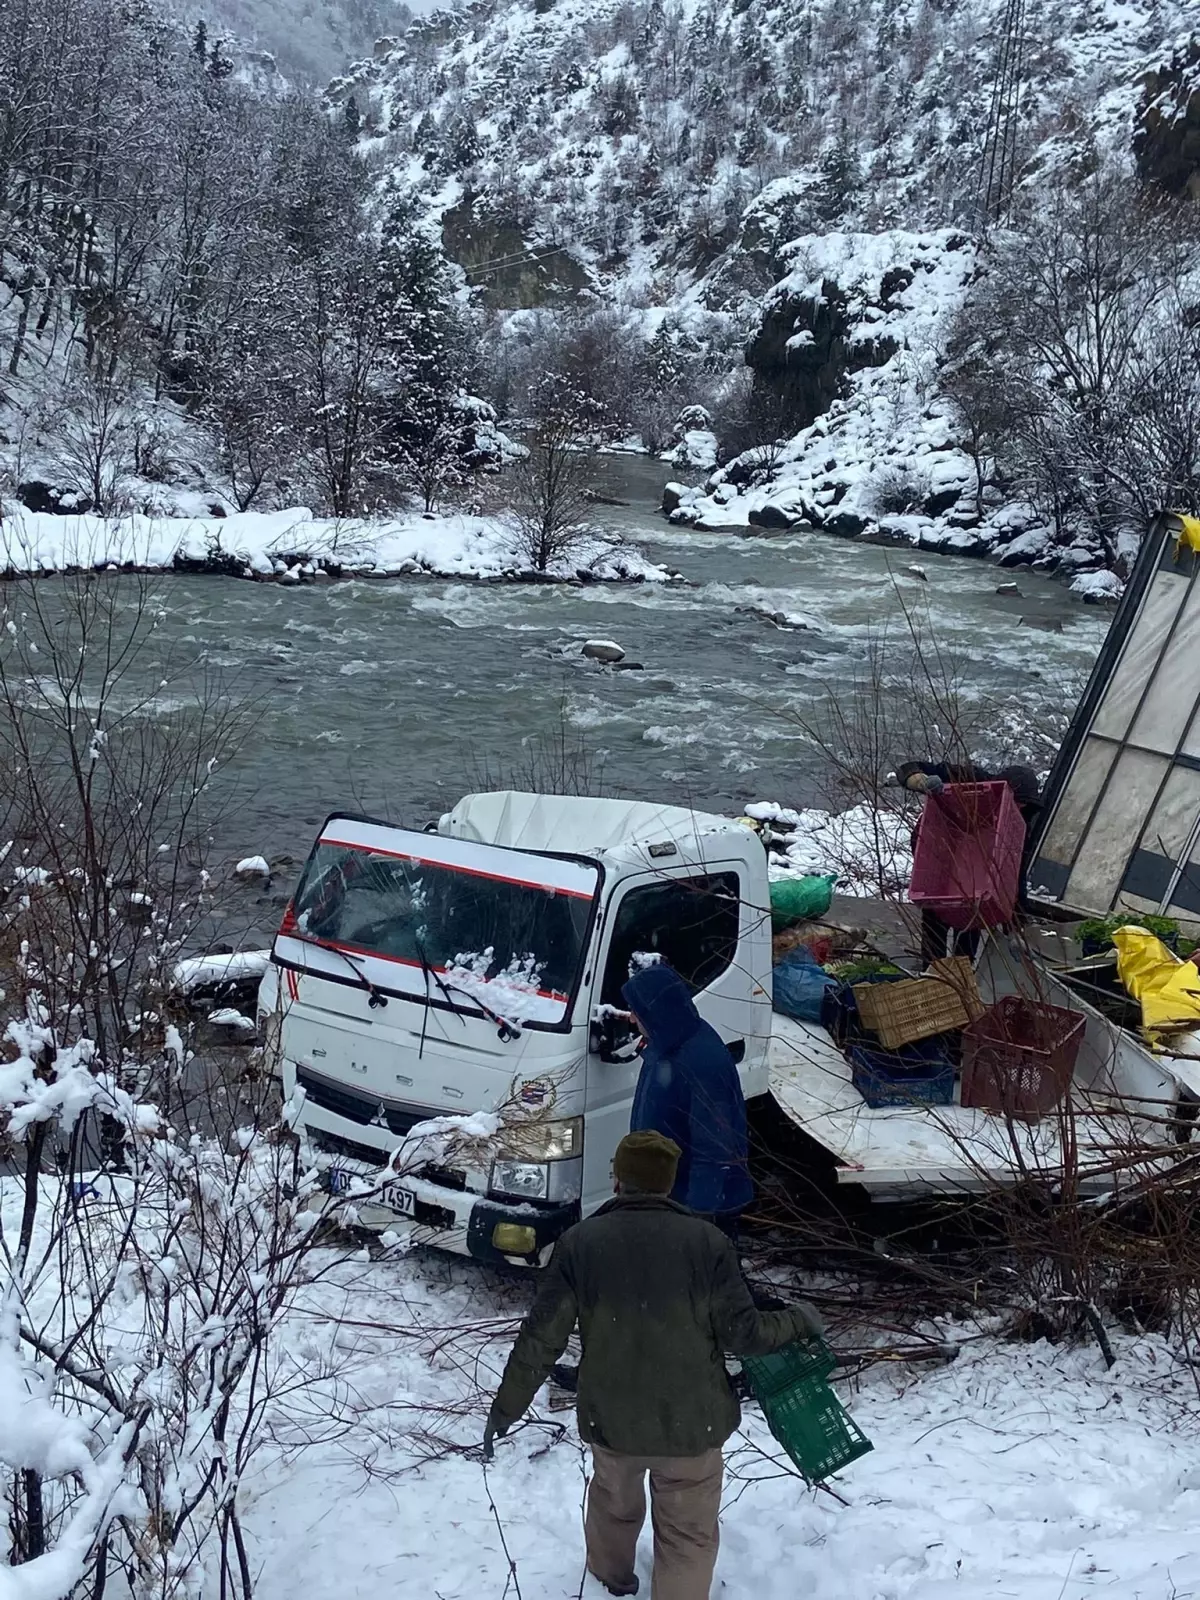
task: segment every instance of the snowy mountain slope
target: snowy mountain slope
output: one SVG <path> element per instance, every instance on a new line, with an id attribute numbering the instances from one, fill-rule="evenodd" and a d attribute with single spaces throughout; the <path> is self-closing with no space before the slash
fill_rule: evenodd
<path id="1" fill-rule="evenodd" d="M 439 209 L 468 204 L 477 222 L 533 247 L 564 250 L 612 293 L 646 304 L 702 279 L 714 301 L 763 286 L 779 263 L 774 245 L 840 221 L 869 231 L 963 224 L 974 216 L 1003 2 L 814 0 L 558 0 L 557 4 L 476 0 L 470 7 L 420 20 L 395 45 L 333 86 L 335 101 L 354 96 L 365 119 L 362 149 L 384 185 L 418 191 Z M 1085 157 L 1091 145 L 1128 147 L 1141 75 L 1162 61 L 1187 20 L 1181 8 L 1155 0 L 1056 0 L 1030 13 L 1019 140 L 1025 182 L 1035 185 Z M 767 229 L 751 204 L 770 184 L 785 176 Z"/>
<path id="2" fill-rule="evenodd" d="M 793 442 L 742 456 L 676 517 L 715 527 L 774 517 L 977 554 L 1004 548 L 1008 560 L 1040 559 L 1081 572 L 1112 562 L 1101 540 L 1055 551 L 1031 507 L 994 494 L 965 452 L 953 409 L 936 392 L 946 338 L 978 267 L 975 250 L 1004 2 L 813 0 L 534 0 L 533 4 L 478 0 L 464 10 L 425 19 L 329 91 L 363 117 L 360 146 L 382 193 L 415 195 L 442 222 L 446 248 L 501 317 L 521 307 L 597 294 L 650 340 L 666 317 L 694 329 L 699 315 L 723 320 L 731 368 L 740 330 L 751 329 L 746 355 L 771 423 L 759 432 Z M 1021 201 L 1034 211 L 1103 162 L 1132 170 L 1138 106 L 1154 84 L 1165 114 L 1190 104 L 1172 54 L 1185 59 L 1186 11 L 1160 0 L 1058 0 L 1028 15 L 1015 141 Z"/>

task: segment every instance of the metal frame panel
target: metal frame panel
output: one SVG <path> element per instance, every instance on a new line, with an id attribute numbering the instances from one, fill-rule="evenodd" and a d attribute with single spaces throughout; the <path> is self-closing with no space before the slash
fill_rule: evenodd
<path id="1" fill-rule="evenodd" d="M 1200 653 L 1194 648 L 1200 632 L 1200 565 L 1192 552 L 1179 550 L 1172 517 L 1159 517 L 1144 542 L 1124 596 L 1049 779 L 1029 875 L 1030 886 L 1079 910 L 1105 914 L 1132 899 L 1149 901 L 1158 885 L 1162 901 L 1200 903 L 1200 872 L 1187 869 L 1200 841 L 1200 805 L 1195 818 L 1173 817 L 1173 858 L 1167 859 L 1156 825 L 1169 791 L 1179 791 L 1178 769 L 1200 770 L 1200 761 L 1187 750 L 1193 727 L 1200 727 Z M 1197 910 L 1179 904 L 1180 913 L 1194 920 Z M 1115 759 L 1106 763 L 1102 751 L 1108 745 Z M 1135 772 L 1142 780 L 1130 791 Z M 1150 760 L 1160 763 L 1157 779 Z"/>

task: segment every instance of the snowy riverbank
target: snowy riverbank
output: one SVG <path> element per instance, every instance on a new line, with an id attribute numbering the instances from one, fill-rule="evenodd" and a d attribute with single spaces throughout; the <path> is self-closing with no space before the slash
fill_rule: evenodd
<path id="1" fill-rule="evenodd" d="M 0 518 L 0 576 L 85 570 L 203 571 L 290 584 L 337 576 L 388 578 L 427 576 L 490 581 L 625 582 L 669 582 L 675 576 L 614 533 L 598 527 L 544 573 L 531 572 L 516 550 L 513 531 L 499 516 L 408 513 L 380 520 L 317 518 L 308 509 L 237 513 L 226 516 L 105 518 L 93 515 L 65 516 L 14 509 Z"/>

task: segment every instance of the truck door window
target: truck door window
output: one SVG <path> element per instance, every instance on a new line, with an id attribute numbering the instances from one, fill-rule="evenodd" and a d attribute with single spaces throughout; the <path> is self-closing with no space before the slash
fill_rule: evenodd
<path id="1" fill-rule="evenodd" d="M 666 879 L 631 890 L 618 905 L 601 994 L 604 1003 L 621 1006 L 621 989 L 641 958 L 661 959 L 673 966 L 695 992 L 709 986 L 731 965 L 736 951 L 740 917 L 740 883 L 735 871 L 698 877 Z"/>

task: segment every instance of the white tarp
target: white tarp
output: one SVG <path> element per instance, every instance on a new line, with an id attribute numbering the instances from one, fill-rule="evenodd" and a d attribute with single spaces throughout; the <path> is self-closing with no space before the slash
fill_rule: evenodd
<path id="1" fill-rule="evenodd" d="M 442 835 L 529 850 L 550 850 L 571 854 L 643 854 L 654 843 L 673 843 L 681 856 L 692 861 L 742 856 L 750 833 L 728 818 L 680 807 L 605 798 L 548 795 L 508 791 L 467 795 L 438 824 Z M 723 835 L 721 852 L 715 852 L 713 838 Z M 727 847 L 731 838 L 737 848 L 731 852 Z"/>

